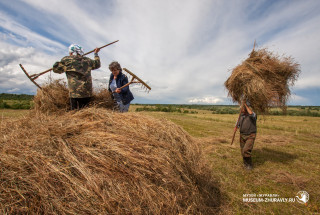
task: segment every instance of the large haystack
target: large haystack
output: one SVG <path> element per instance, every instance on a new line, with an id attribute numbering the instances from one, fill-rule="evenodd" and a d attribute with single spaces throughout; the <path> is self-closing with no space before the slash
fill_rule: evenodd
<path id="1" fill-rule="evenodd" d="M 198 146 L 190 136 L 178 126 L 166 120 L 159 120 L 133 113 L 120 114 L 100 108 L 88 108 L 77 112 L 67 112 L 60 116 L 39 114 L 18 120 L 6 121 L 1 121 L 0 148 L 0 212 L 6 214 L 145 214 L 214 214 L 219 205 L 219 191 L 215 182 Z"/>
<path id="2" fill-rule="evenodd" d="M 68 111 L 70 107 L 69 92 L 66 83 L 60 79 L 58 80 L 54 80 L 49 83 L 43 85 L 42 90 L 38 89 L 37 93 L 34 98 L 34 107 L 37 112 L 46 113 L 52 113 L 63 112 Z M 108 90 L 101 88 L 94 92 L 92 101 L 90 102 L 90 106 L 101 107 L 109 109 L 115 109 L 115 104 Z"/>
<path id="3" fill-rule="evenodd" d="M 290 57 L 278 56 L 274 54 L 266 49 L 255 50 L 253 49 L 248 58 L 239 65 L 233 69 L 232 73 L 225 83 L 225 86 L 228 90 L 229 95 L 233 100 L 235 102 L 241 103 L 242 99 L 249 101 L 254 110 L 261 113 L 268 112 L 268 109 L 273 106 L 277 106 L 285 110 L 287 100 L 290 95 L 290 91 L 289 86 L 292 86 L 298 77 L 300 70 L 300 66 Z"/>

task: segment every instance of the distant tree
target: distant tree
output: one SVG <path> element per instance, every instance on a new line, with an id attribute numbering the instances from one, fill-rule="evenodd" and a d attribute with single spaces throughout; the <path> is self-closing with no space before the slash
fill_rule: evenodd
<path id="1" fill-rule="evenodd" d="M 1 93 L 0 95 L 0 99 L 3 100 L 32 100 L 34 96 L 33 95 L 21 94 L 15 94 Z"/>

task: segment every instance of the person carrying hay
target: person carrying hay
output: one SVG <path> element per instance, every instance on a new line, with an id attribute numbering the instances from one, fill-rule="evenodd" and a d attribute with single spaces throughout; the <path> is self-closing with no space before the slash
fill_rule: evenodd
<path id="1" fill-rule="evenodd" d="M 111 63 L 110 62 L 109 69 L 111 72 L 111 74 L 109 79 L 109 83 L 108 90 L 113 93 L 112 94 L 113 99 L 115 100 L 119 108 L 120 113 L 121 112 L 128 112 L 129 107 L 131 102 L 134 98 L 129 88 L 129 86 L 127 86 L 121 89 L 120 88 L 128 83 L 128 77 L 124 74 L 122 73 L 122 69 L 120 65 L 117 61 L 115 61 Z"/>
<path id="2" fill-rule="evenodd" d="M 244 167 L 249 170 L 252 170 L 253 166 L 252 164 L 252 160 L 251 156 L 255 139 L 256 138 L 257 128 L 256 124 L 257 118 L 257 116 L 246 103 L 244 100 L 239 120 L 238 120 L 235 130 L 238 126 L 240 129 L 240 148 L 243 159 Z"/>
<path id="3" fill-rule="evenodd" d="M 60 74 L 65 73 L 68 79 L 68 83 L 70 102 L 71 110 L 80 109 L 86 107 L 89 103 L 93 95 L 92 88 L 92 83 L 91 70 L 94 70 L 100 68 L 100 59 L 97 53 L 101 50 L 97 47 L 94 51 L 94 60 L 87 57 L 83 56 L 84 53 L 82 47 L 76 44 L 69 45 L 69 56 L 66 56 L 60 60 L 62 61 L 56 62 L 53 66 L 53 72 Z"/>

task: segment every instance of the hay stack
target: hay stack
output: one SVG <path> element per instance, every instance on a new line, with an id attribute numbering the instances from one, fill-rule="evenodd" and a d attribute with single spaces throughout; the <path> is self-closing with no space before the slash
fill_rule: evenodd
<path id="1" fill-rule="evenodd" d="M 91 101 L 91 105 L 97 107 L 105 108 L 110 109 L 114 109 L 115 107 L 115 103 L 111 96 L 110 92 L 105 88 L 101 88 L 96 91 L 94 91 L 93 96 L 93 100 Z"/>
<path id="2" fill-rule="evenodd" d="M 220 195 L 217 186 L 199 148 L 192 138 L 178 126 L 165 120 L 159 120 L 134 113 L 120 114 L 103 109 L 89 108 L 76 112 L 67 112 L 60 116 L 40 114 L 19 120 L 1 121 L 0 148 L 0 211 L 5 214 L 134 214 L 214 214 L 219 204 Z"/>
<path id="3" fill-rule="evenodd" d="M 233 102 L 238 102 L 240 105 L 243 98 L 249 101 L 253 109 L 261 113 L 268 112 L 269 108 L 273 106 L 281 107 L 284 111 L 286 108 L 286 103 L 290 94 L 289 86 L 292 86 L 298 77 L 300 70 L 300 65 L 294 62 L 294 59 L 290 57 L 278 56 L 265 49 L 255 50 L 253 49 L 248 58 L 239 65 L 234 68 L 231 75 L 225 83 L 225 86 L 228 90 L 228 95 L 232 97 Z"/>
<path id="4" fill-rule="evenodd" d="M 70 107 L 69 92 L 66 83 L 60 79 L 59 80 L 55 80 L 42 86 L 42 90 L 38 89 L 37 93 L 34 98 L 34 107 L 37 112 L 46 113 L 52 113 L 63 112 L 67 111 Z M 106 89 L 99 89 L 96 91 L 94 91 L 92 100 L 90 103 L 91 106 L 107 108 L 108 109 L 113 109 L 115 104 L 108 90 Z"/>
<path id="5" fill-rule="evenodd" d="M 37 93 L 34 97 L 33 102 L 34 100 L 34 108 L 37 112 L 48 113 L 63 111 L 64 111 L 68 110 L 70 106 L 69 93 L 66 83 L 59 79 L 60 80 L 55 80 L 42 86 L 42 90 L 38 89 Z"/>

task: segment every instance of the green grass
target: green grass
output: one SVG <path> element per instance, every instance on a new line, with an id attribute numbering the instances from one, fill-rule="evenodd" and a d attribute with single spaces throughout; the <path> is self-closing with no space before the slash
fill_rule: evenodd
<path id="1" fill-rule="evenodd" d="M 212 166 L 213 173 L 218 179 L 223 196 L 221 214 L 311 214 L 320 213 L 320 123 L 319 119 L 315 117 L 289 116 L 260 116 L 258 119 L 258 132 L 253 152 L 253 160 L 255 168 L 252 172 L 245 171 L 242 166 L 242 160 L 239 147 L 239 135 L 238 133 L 233 145 L 230 145 L 234 125 L 237 118 L 237 114 L 213 114 L 208 111 L 203 111 L 197 114 L 188 114 L 153 112 L 142 112 L 146 114 L 159 118 L 166 118 L 183 127 L 187 132 L 198 140 L 199 144 L 202 144 L 206 156 Z M 298 192 L 303 190 L 309 192 L 310 198 L 306 206 L 297 202 L 291 203 L 267 202 L 269 203 L 247 203 L 243 202 L 243 194 L 277 194 L 281 198 L 294 198 Z"/>
<path id="2" fill-rule="evenodd" d="M 0 100 L 0 109 L 30 109 L 32 108 L 34 104 L 33 101 L 29 100 Z"/>

